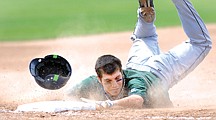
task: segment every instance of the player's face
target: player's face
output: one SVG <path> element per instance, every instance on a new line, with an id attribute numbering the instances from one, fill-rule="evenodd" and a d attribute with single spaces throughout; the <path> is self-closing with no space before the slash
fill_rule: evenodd
<path id="1" fill-rule="evenodd" d="M 101 83 L 104 88 L 105 92 L 109 94 L 109 95 L 113 97 L 117 97 L 121 91 L 121 90 L 123 86 L 123 78 L 122 74 L 120 70 L 116 70 L 113 74 L 109 75 L 111 74 L 103 74 L 101 79 L 100 80 Z"/>

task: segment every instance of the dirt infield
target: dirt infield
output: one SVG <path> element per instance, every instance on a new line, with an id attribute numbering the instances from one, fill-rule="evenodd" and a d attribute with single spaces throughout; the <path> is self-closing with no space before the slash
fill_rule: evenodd
<path id="1" fill-rule="evenodd" d="M 119 57 L 124 64 L 127 58 L 128 51 L 132 43 L 129 38 L 132 32 L 114 33 L 78 37 L 64 38 L 59 38 L 52 40 L 45 40 L 47 41 L 40 40 L 32 42 L 16 42 L 10 43 L 8 42 L 0 43 L 0 53 L 1 57 L 0 62 L 0 86 L 1 90 L 0 95 L 0 120 L 12 119 L 16 120 L 35 119 L 51 119 L 55 120 L 78 119 L 147 119 L 206 119 L 216 119 L 216 88 L 215 90 L 216 82 L 216 52 L 214 39 L 216 39 L 216 24 L 208 24 L 207 27 L 209 30 L 213 43 L 213 48 L 206 58 L 194 71 L 181 81 L 169 91 L 172 102 L 173 101 L 175 108 L 163 109 L 136 109 L 114 110 L 92 111 L 68 111 L 60 113 L 34 113 L 30 112 L 26 113 L 14 113 L 13 110 L 15 110 L 18 105 L 26 103 L 48 100 L 71 100 L 67 93 L 73 85 L 88 76 L 94 74 L 94 65 L 97 57 L 103 54 L 113 54 Z M 29 72 L 28 67 L 30 61 L 36 57 L 43 57 L 49 54 L 58 54 L 66 58 L 70 63 L 73 70 L 73 74 L 67 85 L 62 89 L 54 91 L 46 90 L 38 86 Z M 165 52 L 176 45 L 187 39 L 181 27 L 174 27 L 172 28 L 168 28 L 158 29 L 159 41 L 161 49 Z"/>

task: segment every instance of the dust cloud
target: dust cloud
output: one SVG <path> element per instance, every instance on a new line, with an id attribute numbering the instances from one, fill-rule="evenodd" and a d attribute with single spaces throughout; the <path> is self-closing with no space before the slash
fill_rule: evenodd
<path id="1" fill-rule="evenodd" d="M 1 90 L 0 95 L 0 105 L 15 105 L 39 101 L 54 100 L 68 100 L 71 98 L 67 94 L 71 87 L 90 75 L 94 74 L 94 65 L 97 57 L 103 54 L 112 54 L 119 57 L 122 61 L 124 66 L 127 56 L 127 55 L 132 42 L 129 38 L 132 32 L 124 32 L 120 33 L 113 33 L 97 35 L 85 36 L 81 37 L 61 38 L 46 41 L 40 40 L 32 42 L 10 43 L 5 42 L 0 44 L 0 52 L 1 56 L 0 63 L 0 86 Z M 216 82 L 216 49 L 214 48 L 215 44 L 213 42 L 213 48 L 206 58 L 194 71 L 172 88 L 169 91 L 171 100 L 172 100 L 175 107 L 193 107 L 212 106 L 216 106 L 216 88 L 215 90 Z M 66 58 L 71 64 L 73 72 L 71 77 L 67 84 L 62 89 L 56 90 L 46 90 L 37 85 L 30 73 L 28 69 L 29 62 L 36 57 L 43 57 L 49 54 L 58 54 Z M 175 27 L 169 28 L 158 29 L 159 41 L 160 46 L 163 51 L 166 51 L 186 39 L 185 35 L 180 27 Z M 209 31 L 213 40 L 216 39 L 216 25 L 208 25 Z M 172 31 L 172 36 L 170 36 L 170 31 Z"/>

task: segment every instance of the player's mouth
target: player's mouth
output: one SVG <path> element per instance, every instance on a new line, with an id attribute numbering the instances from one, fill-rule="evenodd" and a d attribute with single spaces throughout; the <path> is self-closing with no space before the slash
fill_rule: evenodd
<path id="1" fill-rule="evenodd" d="M 112 88 L 111 93 L 116 94 L 118 94 L 120 90 L 119 88 L 115 88 L 117 89 L 113 89 Z"/>

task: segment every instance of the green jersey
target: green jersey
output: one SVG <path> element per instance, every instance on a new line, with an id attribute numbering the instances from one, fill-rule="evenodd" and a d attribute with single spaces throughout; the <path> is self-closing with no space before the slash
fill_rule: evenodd
<path id="1" fill-rule="evenodd" d="M 150 72 L 133 70 L 131 69 L 125 69 L 127 70 L 123 70 L 124 81 L 124 85 L 122 90 L 119 96 L 118 95 L 118 99 L 132 95 L 137 95 L 141 96 L 144 100 L 144 104 L 143 102 L 144 107 L 166 107 L 171 105 L 171 102 L 169 98 L 168 91 L 163 89 L 164 88 L 160 86 L 160 79 Z M 79 84 L 74 87 L 71 92 L 71 95 L 75 96 L 77 98 L 82 98 L 80 97 L 96 100 L 105 100 L 109 99 L 112 100 L 109 96 L 104 90 L 102 86 L 97 79 L 97 78 L 98 77 L 93 75 L 85 79 Z"/>

